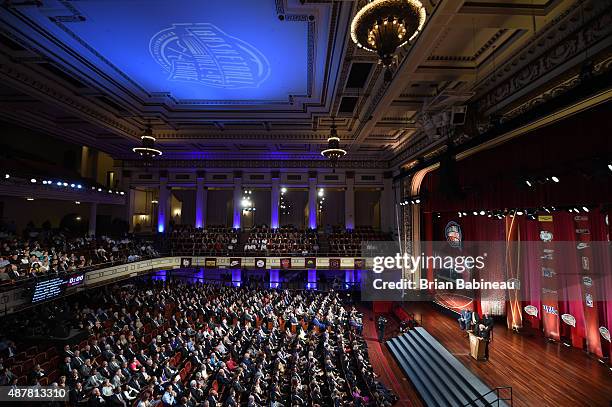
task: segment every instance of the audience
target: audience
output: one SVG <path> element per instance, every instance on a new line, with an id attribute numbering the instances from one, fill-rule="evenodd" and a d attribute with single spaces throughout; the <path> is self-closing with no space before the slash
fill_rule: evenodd
<path id="1" fill-rule="evenodd" d="M 239 239 L 238 230 L 219 226 L 212 226 L 202 229 L 184 225 L 182 226 L 176 226 L 167 238 L 166 245 L 172 254 L 187 255 L 210 255 L 225 256 L 234 254 L 239 247 L 238 243 Z"/>
<path id="2" fill-rule="evenodd" d="M 132 283 L 110 286 L 71 298 L 62 305 L 70 310 L 70 324 L 87 332 L 87 337 L 77 345 L 67 345 L 60 351 L 53 347 L 41 352 L 31 349 L 10 358 L 5 345 L 0 357 L 0 382 L 39 385 L 54 385 L 67 388 L 72 405 L 203 406 L 391 406 L 398 398 L 377 380 L 368 359 L 367 345 L 356 328 L 362 324 L 361 315 L 353 308 L 345 306 L 339 294 L 310 291 L 269 290 L 244 287 L 136 280 Z M 7 325 L 22 317 L 18 314 L 3 320 Z"/>
<path id="3" fill-rule="evenodd" d="M 330 254 L 345 256 L 357 256 L 361 255 L 361 250 L 362 242 L 391 240 L 391 236 L 387 233 L 379 232 L 368 226 L 361 227 L 357 227 L 353 230 L 347 230 L 338 228 L 334 228 L 329 235 Z"/>
<path id="4" fill-rule="evenodd" d="M 158 253 L 151 242 L 131 237 L 125 237 L 121 239 L 113 239 L 103 236 L 97 238 L 88 236 L 71 238 L 60 232 L 45 231 L 40 233 L 30 233 L 24 238 L 19 238 L 14 235 L 3 234 L 0 238 L 0 284 L 23 279 L 90 269 L 96 266 L 137 261 L 145 257 L 156 257 Z"/>

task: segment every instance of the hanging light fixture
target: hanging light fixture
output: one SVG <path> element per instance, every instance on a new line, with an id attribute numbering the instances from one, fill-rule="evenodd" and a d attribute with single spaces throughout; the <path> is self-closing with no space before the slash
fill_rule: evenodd
<path id="1" fill-rule="evenodd" d="M 155 142 L 156 140 L 154 136 L 153 138 L 151 126 L 149 124 L 141 137 L 142 143 L 141 147 L 137 147 L 133 148 L 133 152 L 138 154 L 147 160 L 163 155 L 159 149 L 154 148 Z"/>
<path id="2" fill-rule="evenodd" d="M 396 49 L 405 45 L 416 37 L 423 27 L 426 17 L 426 11 L 421 2 L 417 0 L 372 0 L 356 13 L 351 25 L 351 38 L 357 46 L 371 52 L 377 53 L 382 64 L 386 67 L 385 76 L 385 81 L 389 82 L 392 78 L 391 65 L 395 56 Z"/>
<path id="3" fill-rule="evenodd" d="M 346 150 L 340 148 L 340 138 L 338 137 L 335 122 L 333 117 L 332 122 L 330 136 L 327 140 L 328 144 L 327 148 L 320 152 L 323 156 L 330 160 L 332 167 L 336 166 L 338 159 L 346 155 L 347 154 Z"/>

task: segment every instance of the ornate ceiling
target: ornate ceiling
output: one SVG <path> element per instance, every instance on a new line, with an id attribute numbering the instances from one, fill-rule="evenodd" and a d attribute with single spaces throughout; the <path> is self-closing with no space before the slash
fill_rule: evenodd
<path id="1" fill-rule="evenodd" d="M 151 124 L 165 159 L 250 160 L 320 160 L 334 115 L 340 136 L 351 160 L 376 160 L 399 165 L 403 159 L 438 142 L 423 130 L 428 120 L 456 105 L 483 98 L 493 88 L 490 77 L 515 70 L 534 56 L 520 54 L 541 37 L 550 42 L 577 11 L 577 2 L 569 0 L 440 1 L 422 0 L 428 12 L 426 26 L 414 43 L 401 51 L 392 83 L 385 83 L 375 55 L 355 47 L 349 37 L 350 19 L 366 1 L 328 0 L 173 0 L 12 0 L 0 4 L 0 119 L 20 124 L 70 141 L 98 148 L 116 158 L 129 159 L 146 124 Z"/>

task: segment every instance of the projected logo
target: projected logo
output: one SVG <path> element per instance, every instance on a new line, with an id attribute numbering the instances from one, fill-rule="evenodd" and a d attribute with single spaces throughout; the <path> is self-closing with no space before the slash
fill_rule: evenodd
<path id="1" fill-rule="evenodd" d="M 270 76 L 270 65 L 267 59 L 258 49 L 246 42 L 227 34 L 211 23 L 198 23 L 196 24 L 175 24 L 170 28 L 158 32 L 151 38 L 149 46 L 150 53 L 158 64 L 169 73 L 168 79 L 174 81 L 194 82 L 213 87 L 229 89 L 257 88 Z"/>

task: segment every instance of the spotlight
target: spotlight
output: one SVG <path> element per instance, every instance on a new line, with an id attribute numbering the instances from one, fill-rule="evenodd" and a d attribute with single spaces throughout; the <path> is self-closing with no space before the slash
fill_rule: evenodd
<path id="1" fill-rule="evenodd" d="M 549 209 L 545 207 L 544 210 L 545 211 L 548 213 L 550 213 L 550 209 Z"/>
<path id="2" fill-rule="evenodd" d="M 420 200 L 418 197 L 415 201 L 416 204 L 420 204 Z"/>
<path id="3" fill-rule="evenodd" d="M 249 207 L 251 203 L 250 200 L 246 199 L 243 199 L 241 203 L 242 207 L 247 208 L 245 207 Z"/>
<path id="4" fill-rule="evenodd" d="M 80 205 L 82 203 L 79 201 L 75 201 L 76 206 L 77 205 Z"/>
<path id="5" fill-rule="evenodd" d="M 580 213 L 579 212 L 578 208 L 573 208 L 573 209 L 576 213 Z"/>
<path id="6" fill-rule="evenodd" d="M 523 215 L 523 212 L 522 211 L 518 211 L 515 213 L 519 216 Z"/>
<path id="7" fill-rule="evenodd" d="M 477 211 L 473 211 L 473 215 L 478 215 L 478 212 Z"/>
<path id="8" fill-rule="evenodd" d="M 26 200 L 28 201 L 32 201 L 35 199 L 31 197 L 27 197 Z"/>
<path id="9" fill-rule="evenodd" d="M 82 185 L 81 184 L 77 184 L 77 189 L 82 189 Z"/>
<path id="10" fill-rule="evenodd" d="M 5 173 L 5 179 L 9 179 L 10 177 L 11 176 L 7 173 L 6 175 Z"/>
<path id="11" fill-rule="evenodd" d="M 45 181 L 44 179 L 42 182 L 43 185 L 46 185 L 47 183 L 46 179 Z"/>
<path id="12" fill-rule="evenodd" d="M 485 215 L 486 212 L 483 210 L 481 212 L 480 210 L 480 215 Z"/>
<path id="13" fill-rule="evenodd" d="M 102 192 L 102 189 L 100 188 L 99 187 L 97 191 L 99 192 Z"/>
<path id="14" fill-rule="evenodd" d="M 67 181 L 66 183 L 65 181 L 62 185 L 65 187 L 69 186 L 68 185 Z"/>
<path id="15" fill-rule="evenodd" d="M 94 190 L 96 189 L 95 186 L 92 186 L 91 189 Z"/>
<path id="16" fill-rule="evenodd" d="M 554 176 L 551 177 L 551 178 L 555 183 L 559 183 L 559 181 L 560 181 L 558 177 Z"/>
<path id="17" fill-rule="evenodd" d="M 151 203 L 154 204 L 158 204 L 158 200 L 152 200 Z"/>
<path id="18" fill-rule="evenodd" d="M 35 183 L 38 181 L 34 178 L 33 177 L 30 181 L 32 182 L 30 183 Z"/>
<path id="19" fill-rule="evenodd" d="M 532 183 L 528 180 L 526 180 L 525 182 L 530 188 L 532 185 Z"/>
<path id="20" fill-rule="evenodd" d="M 463 212 L 463 216 L 467 216 L 467 213 L 465 212 Z"/>
<path id="21" fill-rule="evenodd" d="M 62 186 L 62 182 L 59 181 L 55 184 L 58 186 Z"/>
<path id="22" fill-rule="evenodd" d="M 608 168 L 611 172 L 612 170 L 612 163 L 608 164 Z"/>
<path id="23" fill-rule="evenodd" d="M 281 187 L 281 193 L 283 193 L 283 194 L 287 192 L 287 188 L 283 187 L 282 189 Z"/>
<path id="24" fill-rule="evenodd" d="M 78 221 L 81 221 L 81 217 L 79 216 L 78 215 L 75 219 Z"/>
<path id="25" fill-rule="evenodd" d="M 71 188 L 75 188 L 76 186 L 73 182 L 71 185 L 70 183 Z"/>
<path id="26" fill-rule="evenodd" d="M 119 195 L 125 195 L 125 192 L 123 191 L 118 192 L 121 194 Z"/>
<path id="27" fill-rule="evenodd" d="M 112 194 L 113 191 L 112 190 L 108 190 L 108 193 L 111 194 Z"/>
<path id="28" fill-rule="evenodd" d="M 319 197 L 323 197 L 324 195 L 324 191 L 323 189 L 319 189 L 318 194 Z"/>
<path id="29" fill-rule="evenodd" d="M 586 212 L 588 213 L 589 211 L 589 209 L 585 206 L 583 206 L 582 209 Z"/>

